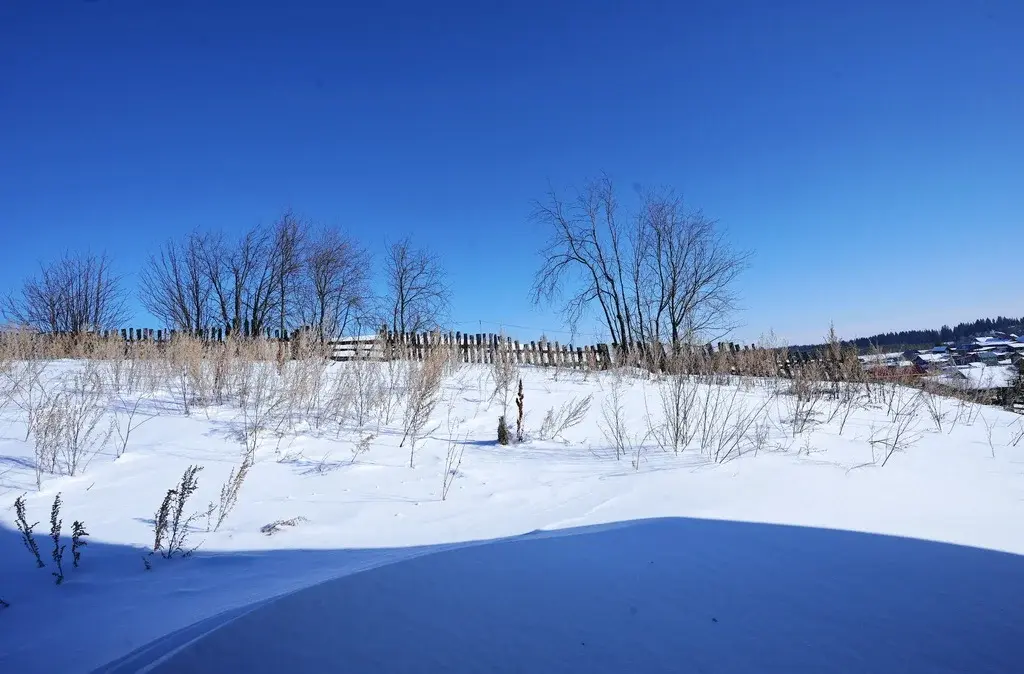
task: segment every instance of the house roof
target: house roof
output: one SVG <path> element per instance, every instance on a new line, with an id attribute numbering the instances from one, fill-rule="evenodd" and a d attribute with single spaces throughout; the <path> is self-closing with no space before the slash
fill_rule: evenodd
<path id="1" fill-rule="evenodd" d="M 937 378 L 941 382 L 954 387 L 975 390 L 985 390 L 1009 387 L 1015 373 L 1011 367 L 1003 366 L 986 366 L 980 363 L 973 363 L 968 366 L 963 366 L 955 368 Z"/>

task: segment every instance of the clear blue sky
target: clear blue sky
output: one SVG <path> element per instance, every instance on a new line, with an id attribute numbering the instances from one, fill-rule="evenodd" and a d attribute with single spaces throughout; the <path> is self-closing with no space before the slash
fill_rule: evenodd
<path id="1" fill-rule="evenodd" d="M 997 314 L 1024 314 L 1020 284 L 1024 213 L 1024 5 L 1017 1 L 539 2 L 391 3 L 5 0 L 0 9 L 0 287 L 9 287 L 64 249 L 108 250 L 130 278 L 161 240 L 197 227 L 235 231 L 272 219 L 288 206 L 316 221 L 347 228 L 374 251 L 405 233 L 431 245 L 443 256 L 455 284 L 454 319 L 475 327 L 478 320 L 545 328 L 554 339 L 560 320 L 531 308 L 526 296 L 544 234 L 527 221 L 531 200 L 606 170 L 620 185 L 673 185 L 756 254 L 740 285 L 745 307 L 738 339 L 753 339 L 770 328 L 797 344 L 821 337 L 831 318 L 844 336 L 923 327 Z"/>

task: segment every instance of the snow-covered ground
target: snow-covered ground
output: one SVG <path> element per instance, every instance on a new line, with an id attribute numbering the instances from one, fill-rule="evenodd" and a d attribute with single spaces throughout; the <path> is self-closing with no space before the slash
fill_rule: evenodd
<path id="1" fill-rule="evenodd" d="M 119 671 L 270 671 L 1020 671 L 1024 644 L 1024 443 L 1020 416 L 936 399 L 906 407 L 905 443 L 882 465 L 898 417 L 891 408 L 913 392 L 854 406 L 840 433 L 839 401 L 819 400 L 802 432 L 794 429 L 794 397 L 776 394 L 776 382 L 746 381 L 698 385 L 695 410 L 714 402 L 722 439 L 749 413 L 750 421 L 714 462 L 714 447 L 696 436 L 679 454 L 660 448 L 648 429 L 661 423 L 665 379 L 522 369 L 528 441 L 505 448 L 493 442 L 501 406 L 485 366 L 466 366 L 448 377 L 413 458 L 401 443 L 401 413 L 384 425 L 372 413 L 361 424 L 326 422 L 317 431 L 306 420 L 264 435 L 235 508 L 217 532 L 200 516 L 188 536 L 195 555 L 167 560 L 151 555 L 154 512 L 188 465 L 203 466 L 189 509 L 204 512 L 241 458 L 243 414 L 231 404 L 183 409 L 173 389 L 145 397 L 124 455 L 116 458 L 118 437 L 76 477 L 45 476 L 38 492 L 23 410 L 8 404 L 0 422 L 0 600 L 0 672 Z M 38 569 L 15 528 L 13 502 L 23 492 L 44 561 L 50 563 L 49 510 L 59 491 L 66 537 L 72 520 L 84 520 L 91 537 L 76 570 L 65 554 L 66 580 L 58 587 L 48 569 Z M 594 399 L 583 421 L 552 440 L 538 437 L 546 410 L 589 395 Z M 619 460 L 607 432 L 613 407 L 620 407 L 628 451 Z M 452 436 L 464 453 L 445 499 L 440 498 Z M 45 376 L 73 371 L 82 364 L 64 361 L 50 365 Z M 300 517 L 268 537 L 261 526 Z M 353 449 L 368 435 L 367 450 L 353 458 Z M 937 404 L 941 432 L 928 408 Z M 120 395 L 111 410 L 134 400 Z"/>

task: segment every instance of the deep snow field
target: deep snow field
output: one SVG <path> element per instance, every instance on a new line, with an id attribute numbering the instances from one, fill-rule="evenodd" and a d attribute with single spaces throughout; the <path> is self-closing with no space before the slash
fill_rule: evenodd
<path id="1" fill-rule="evenodd" d="M 696 437 L 679 453 L 661 448 L 647 430 L 663 421 L 660 392 L 669 378 L 522 368 L 527 437 L 525 443 L 500 447 L 494 440 L 502 404 L 485 365 L 466 365 L 450 373 L 412 459 L 402 440 L 401 408 L 386 425 L 373 409 L 362 421 L 291 422 L 264 433 L 235 508 L 216 532 L 199 516 L 188 538 L 195 554 L 167 560 L 151 555 L 154 512 L 189 464 L 203 466 L 189 509 L 204 512 L 241 459 L 244 416 L 236 405 L 192 406 L 187 417 L 174 389 L 145 397 L 124 454 L 117 436 L 75 477 L 44 475 L 38 492 L 24 411 L 9 403 L 0 413 L 0 600 L 0 672 L 177 671 L 707 671 L 1024 671 L 1024 446 L 1021 417 L 996 409 L 943 400 L 941 432 L 923 404 L 908 411 L 907 444 L 888 457 L 884 440 L 894 423 L 884 399 L 856 406 L 842 430 L 831 400 L 821 399 L 802 432 L 796 432 L 785 382 L 734 379 L 697 385 L 697 411 L 709 392 L 754 419 L 714 461 L 713 444 Z M 58 587 L 50 573 L 49 507 L 60 492 L 65 537 L 73 520 L 83 520 L 90 534 L 79 570 L 65 557 L 66 580 Z M 594 397 L 584 421 L 554 439 L 538 437 L 546 410 L 589 395 Z M 38 569 L 15 528 L 14 499 L 23 493 L 46 569 Z M 620 459 L 608 437 L 608 414 L 617 399 L 630 447 Z M 464 453 L 444 501 L 442 484 L 452 435 Z M 46 378 L 72 372 L 83 363 L 63 360 L 48 365 Z M 300 518 L 270 536 L 259 531 L 267 523 Z M 135 400 L 123 395 L 108 402 L 112 411 Z M 365 451 L 352 458 L 359 441 L 372 434 Z"/>

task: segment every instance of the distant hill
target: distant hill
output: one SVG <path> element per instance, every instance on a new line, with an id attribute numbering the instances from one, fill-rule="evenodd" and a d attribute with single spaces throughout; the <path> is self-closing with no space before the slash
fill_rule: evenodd
<path id="1" fill-rule="evenodd" d="M 920 348 L 933 346 L 947 342 L 961 342 L 994 331 L 1024 335 L 1024 317 L 1019 318 L 999 316 L 995 318 L 984 318 L 969 322 L 962 322 L 953 327 L 945 325 L 937 329 L 909 330 L 884 333 L 843 341 L 855 345 L 862 353 L 876 347 L 885 350 L 902 350 L 915 347 Z M 797 350 L 812 350 L 821 346 L 820 344 L 791 347 Z"/>

